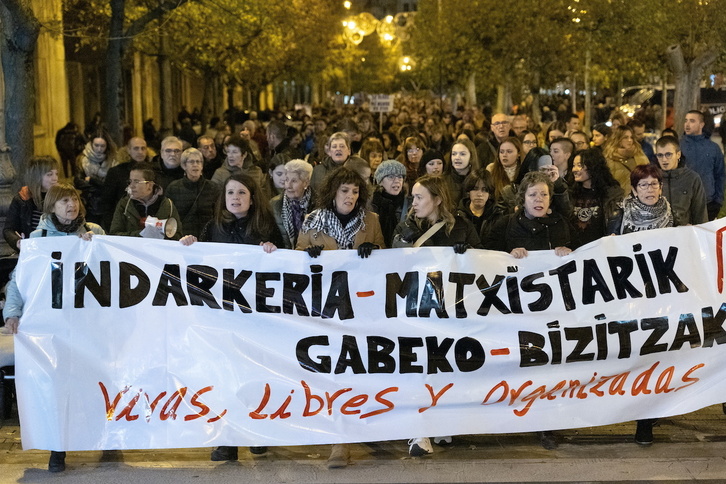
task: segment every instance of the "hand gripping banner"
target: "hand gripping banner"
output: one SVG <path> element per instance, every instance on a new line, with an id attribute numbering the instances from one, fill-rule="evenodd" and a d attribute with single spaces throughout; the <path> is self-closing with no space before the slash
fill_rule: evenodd
<path id="1" fill-rule="evenodd" d="M 374 441 L 441 435 L 502 433 L 573 428 L 680 414 L 725 401 L 726 336 L 722 232 L 724 220 L 706 224 L 604 238 L 562 258 L 548 252 L 534 252 L 520 261 L 504 253 L 472 249 L 459 256 L 450 248 L 375 250 L 369 259 L 359 259 L 354 251 L 327 251 L 314 260 L 304 252 L 278 250 L 268 255 L 257 246 L 199 243 L 186 247 L 172 241 L 96 236 L 89 243 L 74 237 L 25 239 L 16 278 L 25 306 L 15 347 L 23 446 L 56 450 L 175 448 L 225 445 L 262 446 Z"/>

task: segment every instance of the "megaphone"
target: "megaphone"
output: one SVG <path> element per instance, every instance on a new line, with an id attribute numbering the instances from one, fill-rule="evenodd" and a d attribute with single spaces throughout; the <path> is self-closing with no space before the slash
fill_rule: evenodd
<path id="1" fill-rule="evenodd" d="M 166 219 L 157 219 L 159 218 L 148 216 L 145 221 L 145 227 L 141 234 L 142 237 L 159 238 L 164 238 L 164 236 L 171 238 L 176 234 L 178 226 L 176 219 L 172 218 Z"/>

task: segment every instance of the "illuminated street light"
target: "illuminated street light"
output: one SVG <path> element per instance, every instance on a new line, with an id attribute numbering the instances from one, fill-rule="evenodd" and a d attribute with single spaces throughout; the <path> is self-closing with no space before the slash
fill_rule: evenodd
<path id="1" fill-rule="evenodd" d="M 350 1 L 347 0 L 343 2 L 344 8 L 349 10 L 351 8 L 352 4 Z"/>

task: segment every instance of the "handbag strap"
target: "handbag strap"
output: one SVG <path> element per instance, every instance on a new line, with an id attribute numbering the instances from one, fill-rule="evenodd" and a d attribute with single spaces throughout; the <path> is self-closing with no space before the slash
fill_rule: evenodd
<path id="1" fill-rule="evenodd" d="M 419 247 L 422 245 L 438 231 L 444 225 L 445 221 L 440 221 L 435 224 L 420 237 L 416 241 L 413 245 L 413 247 Z"/>

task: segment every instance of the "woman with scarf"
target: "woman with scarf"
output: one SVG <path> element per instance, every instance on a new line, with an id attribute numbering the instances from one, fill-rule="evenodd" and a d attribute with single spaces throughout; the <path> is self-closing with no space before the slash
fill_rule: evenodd
<path id="1" fill-rule="evenodd" d="M 398 223 L 405 220 L 410 204 L 410 198 L 407 194 L 404 185 L 406 174 L 406 169 L 403 164 L 395 160 L 388 160 L 380 164 L 374 175 L 376 185 L 371 204 L 371 209 L 378 214 L 383 236 L 387 247 L 392 247 L 393 233 Z"/>
<path id="2" fill-rule="evenodd" d="M 26 183 L 13 198 L 8 209 L 3 235 L 8 245 L 18 253 L 20 249 L 20 242 L 23 238 L 27 238 L 37 226 L 42 215 L 43 205 L 46 194 L 50 188 L 58 183 L 60 166 L 59 162 L 50 156 L 32 158 L 26 166 L 25 175 Z"/>
<path id="3" fill-rule="evenodd" d="M 182 233 L 182 224 L 177 209 L 171 200 L 165 196 L 162 188 L 155 183 L 155 173 L 152 166 L 146 163 L 140 163 L 131 170 L 126 195 L 117 204 L 110 229 L 110 235 L 134 236 L 138 237 L 149 236 L 159 238 L 168 238 L 179 240 Z M 154 217 L 160 220 L 175 219 L 177 225 L 175 233 L 170 237 L 161 232 L 157 234 L 147 227 L 145 223 L 148 217 Z"/>
<path id="4" fill-rule="evenodd" d="M 226 180 L 216 205 L 213 219 L 206 224 L 199 239 L 193 235 L 186 235 L 179 240 L 182 245 L 188 246 L 198 241 L 211 242 L 256 245 L 262 246 L 265 253 L 273 253 L 283 242 L 272 216 L 269 201 L 254 177 L 246 173 L 237 173 Z M 211 452 L 211 461 L 236 461 L 238 457 L 238 448 L 234 446 L 219 446 Z M 257 455 L 267 453 L 267 446 L 252 446 L 250 452 Z"/>
<path id="5" fill-rule="evenodd" d="M 630 175 L 631 185 L 631 192 L 623 201 L 623 206 L 618 212 L 609 226 L 608 233 L 618 235 L 641 231 L 673 226 L 673 217 L 670 204 L 662 194 L 663 180 L 663 172 L 655 165 L 649 164 L 635 167 Z"/>
<path id="6" fill-rule="evenodd" d="M 79 192 L 72 186 L 67 184 L 56 184 L 50 188 L 44 200 L 43 211 L 37 229 L 30 233 L 31 238 L 40 237 L 77 236 L 89 242 L 94 234 L 104 235 L 104 231 L 99 225 L 85 221 L 85 209 L 82 203 Z M 17 287 L 14 270 L 6 290 L 7 298 L 3 311 L 6 326 L 12 334 L 17 334 L 19 319 L 22 315 L 24 303 Z M 48 466 L 49 472 L 60 472 L 65 470 L 65 461 L 66 453 L 59 451 L 51 451 Z"/>
<path id="7" fill-rule="evenodd" d="M 296 250 L 304 250 L 313 258 L 319 257 L 322 250 L 355 249 L 361 258 L 368 258 L 374 249 L 385 248 L 385 243 L 377 214 L 367 210 L 368 198 L 368 184 L 358 173 L 342 166 L 327 174 L 318 190 L 316 209 L 310 213 L 303 223 L 296 245 Z M 327 465 L 329 469 L 346 467 L 349 459 L 349 446 L 345 444 L 333 444 Z"/>
<path id="8" fill-rule="evenodd" d="M 282 236 L 283 243 L 281 247 L 292 250 L 296 245 L 298 236 L 305 217 L 312 209 L 312 191 L 310 184 L 313 168 L 307 161 L 297 159 L 289 161 L 284 165 L 285 171 L 284 189 L 282 193 L 274 197 L 270 202 L 275 221 Z"/>
<path id="9" fill-rule="evenodd" d="M 99 131 L 85 147 L 83 152 L 78 159 L 80 167 L 75 183 L 76 187 L 81 191 L 87 210 L 87 218 L 91 221 L 100 223 L 102 217 L 101 196 L 105 179 L 109 169 L 115 165 L 117 152 L 116 145 L 107 133 Z"/>
<path id="10" fill-rule="evenodd" d="M 673 216 L 669 202 L 662 194 L 663 180 L 663 173 L 654 163 L 635 167 L 630 175 L 631 185 L 631 194 L 627 196 L 623 202 L 623 206 L 609 228 L 609 233 L 617 235 L 660 228 L 672 227 L 674 223 Z M 653 441 L 652 427 L 658 419 L 643 419 L 637 421 L 636 433 L 634 438 L 636 443 L 640 445 L 650 445 Z"/>

